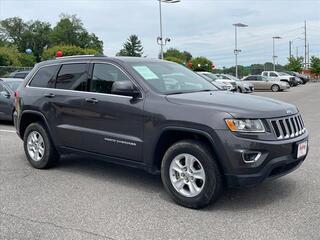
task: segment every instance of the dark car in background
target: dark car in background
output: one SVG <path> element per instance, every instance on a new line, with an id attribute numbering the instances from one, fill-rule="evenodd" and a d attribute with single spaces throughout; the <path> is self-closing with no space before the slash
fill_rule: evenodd
<path id="1" fill-rule="evenodd" d="M 17 71 L 10 73 L 9 77 L 12 78 L 19 78 L 23 79 L 28 75 L 30 71 Z"/>
<path id="2" fill-rule="evenodd" d="M 290 75 L 298 78 L 301 79 L 302 83 L 302 84 L 306 84 L 310 79 L 309 76 L 296 72 L 292 71 L 286 71 L 284 72 Z"/>
<path id="3" fill-rule="evenodd" d="M 14 98 L 15 100 L 14 93 L 15 91 L 23 81 L 22 79 L 8 78 L 0 78 L 0 120 L 4 120 L 13 121 L 13 113 L 15 109 L 14 104 Z"/>
<path id="4" fill-rule="evenodd" d="M 23 140 L 26 157 L 32 166 L 39 169 L 48 168 L 56 164 L 60 156 L 66 154 L 79 154 L 84 157 L 109 161 L 114 163 L 143 169 L 151 173 L 160 174 L 166 191 L 178 203 L 189 208 L 202 208 L 218 198 L 225 186 L 250 186 L 285 175 L 299 167 L 306 158 L 308 149 L 308 132 L 304 126 L 300 113 L 296 106 L 272 99 L 224 91 L 217 91 L 214 86 L 196 73 L 176 63 L 155 59 L 120 57 L 119 58 L 78 56 L 57 59 L 37 64 L 16 92 L 16 109 L 14 120 L 17 133 Z"/>

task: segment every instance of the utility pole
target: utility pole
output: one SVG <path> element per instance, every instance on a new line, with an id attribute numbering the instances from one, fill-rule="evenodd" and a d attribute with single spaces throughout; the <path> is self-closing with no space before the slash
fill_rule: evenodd
<path id="1" fill-rule="evenodd" d="M 304 42 L 305 42 L 304 46 L 305 50 L 305 54 L 303 55 L 305 55 L 304 60 L 304 68 L 307 69 L 307 28 L 306 21 L 305 19 L 304 26 Z"/>
<path id="2" fill-rule="evenodd" d="M 273 57 L 272 55 L 273 63 L 273 71 L 277 70 L 276 69 L 276 63 L 275 63 L 277 56 L 275 54 L 275 40 L 281 39 L 282 38 L 278 36 L 274 36 L 273 38 L 272 36 L 273 42 Z"/>
<path id="3" fill-rule="evenodd" d="M 310 55 L 309 42 L 307 45 L 307 68 L 311 67 L 310 66 Z"/>
<path id="4" fill-rule="evenodd" d="M 289 58 L 293 57 L 292 56 L 292 41 L 289 41 Z"/>
<path id="5" fill-rule="evenodd" d="M 237 27 L 248 27 L 248 25 L 241 23 L 236 23 L 232 25 L 235 27 L 235 47 L 234 51 L 235 57 L 235 73 L 237 79 L 238 77 L 238 55 L 241 51 L 242 50 L 238 49 L 237 36 Z"/>

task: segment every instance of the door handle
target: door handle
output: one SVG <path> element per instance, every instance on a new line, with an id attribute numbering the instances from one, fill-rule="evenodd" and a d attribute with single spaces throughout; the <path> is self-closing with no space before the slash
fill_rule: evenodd
<path id="1" fill-rule="evenodd" d="M 48 98 L 51 98 L 55 97 L 55 94 L 51 93 L 47 93 L 49 94 L 44 94 L 44 96 Z"/>
<path id="2" fill-rule="evenodd" d="M 99 102 L 100 101 L 94 98 L 86 98 L 85 101 L 89 103 L 95 104 Z"/>

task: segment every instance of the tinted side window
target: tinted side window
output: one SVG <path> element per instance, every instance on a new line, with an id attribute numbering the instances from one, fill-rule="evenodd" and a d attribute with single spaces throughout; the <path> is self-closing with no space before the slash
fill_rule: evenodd
<path id="1" fill-rule="evenodd" d="M 54 87 L 55 75 L 58 69 L 59 65 L 52 65 L 54 66 L 49 66 L 41 68 L 35 75 L 32 80 L 29 86 L 36 87 L 53 88 Z"/>
<path id="2" fill-rule="evenodd" d="M 1 83 L 0 84 L 0 92 L 5 91 L 5 90 Z"/>
<path id="3" fill-rule="evenodd" d="M 20 78 L 24 79 L 27 75 L 27 73 L 19 73 L 15 75 L 15 78 Z"/>
<path id="4" fill-rule="evenodd" d="M 90 89 L 92 93 L 93 92 L 104 93 L 111 94 L 111 92 L 112 86 L 115 81 L 130 81 L 130 79 L 118 68 L 117 67 L 110 64 L 94 64 L 93 75 L 92 74 L 91 87 Z"/>
<path id="5" fill-rule="evenodd" d="M 247 81 L 250 81 L 255 80 L 255 77 L 251 76 L 247 77 L 243 80 Z"/>
<path id="6" fill-rule="evenodd" d="M 85 62 L 80 64 L 70 64 L 62 65 L 62 66 L 57 77 L 56 84 L 56 88 L 59 89 L 64 89 L 81 91 L 85 91 L 87 90 L 88 70 L 88 66 Z"/>
<path id="7" fill-rule="evenodd" d="M 277 77 L 277 74 L 276 74 L 272 72 L 270 73 L 270 77 Z"/>
<path id="8" fill-rule="evenodd" d="M 264 71 L 263 76 L 268 76 L 268 74 L 269 73 L 265 72 Z"/>

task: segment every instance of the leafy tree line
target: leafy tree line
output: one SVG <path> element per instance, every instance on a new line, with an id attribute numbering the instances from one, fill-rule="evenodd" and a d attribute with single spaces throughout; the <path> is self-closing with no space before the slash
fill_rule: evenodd
<path id="1" fill-rule="evenodd" d="M 0 21 L 0 65 L 16 64 L 18 66 L 22 65 L 27 66 L 32 66 L 36 62 L 54 57 L 57 49 L 58 50 L 62 51 L 64 56 L 71 54 L 85 54 L 88 52 L 95 54 L 103 53 L 103 43 L 94 33 L 90 33 L 85 29 L 81 20 L 74 15 L 61 14 L 60 19 L 55 26 L 51 26 L 51 24 L 47 22 L 43 22 L 38 20 L 25 22 L 19 17 L 8 18 Z M 26 49 L 30 49 L 33 51 L 26 54 Z"/>

